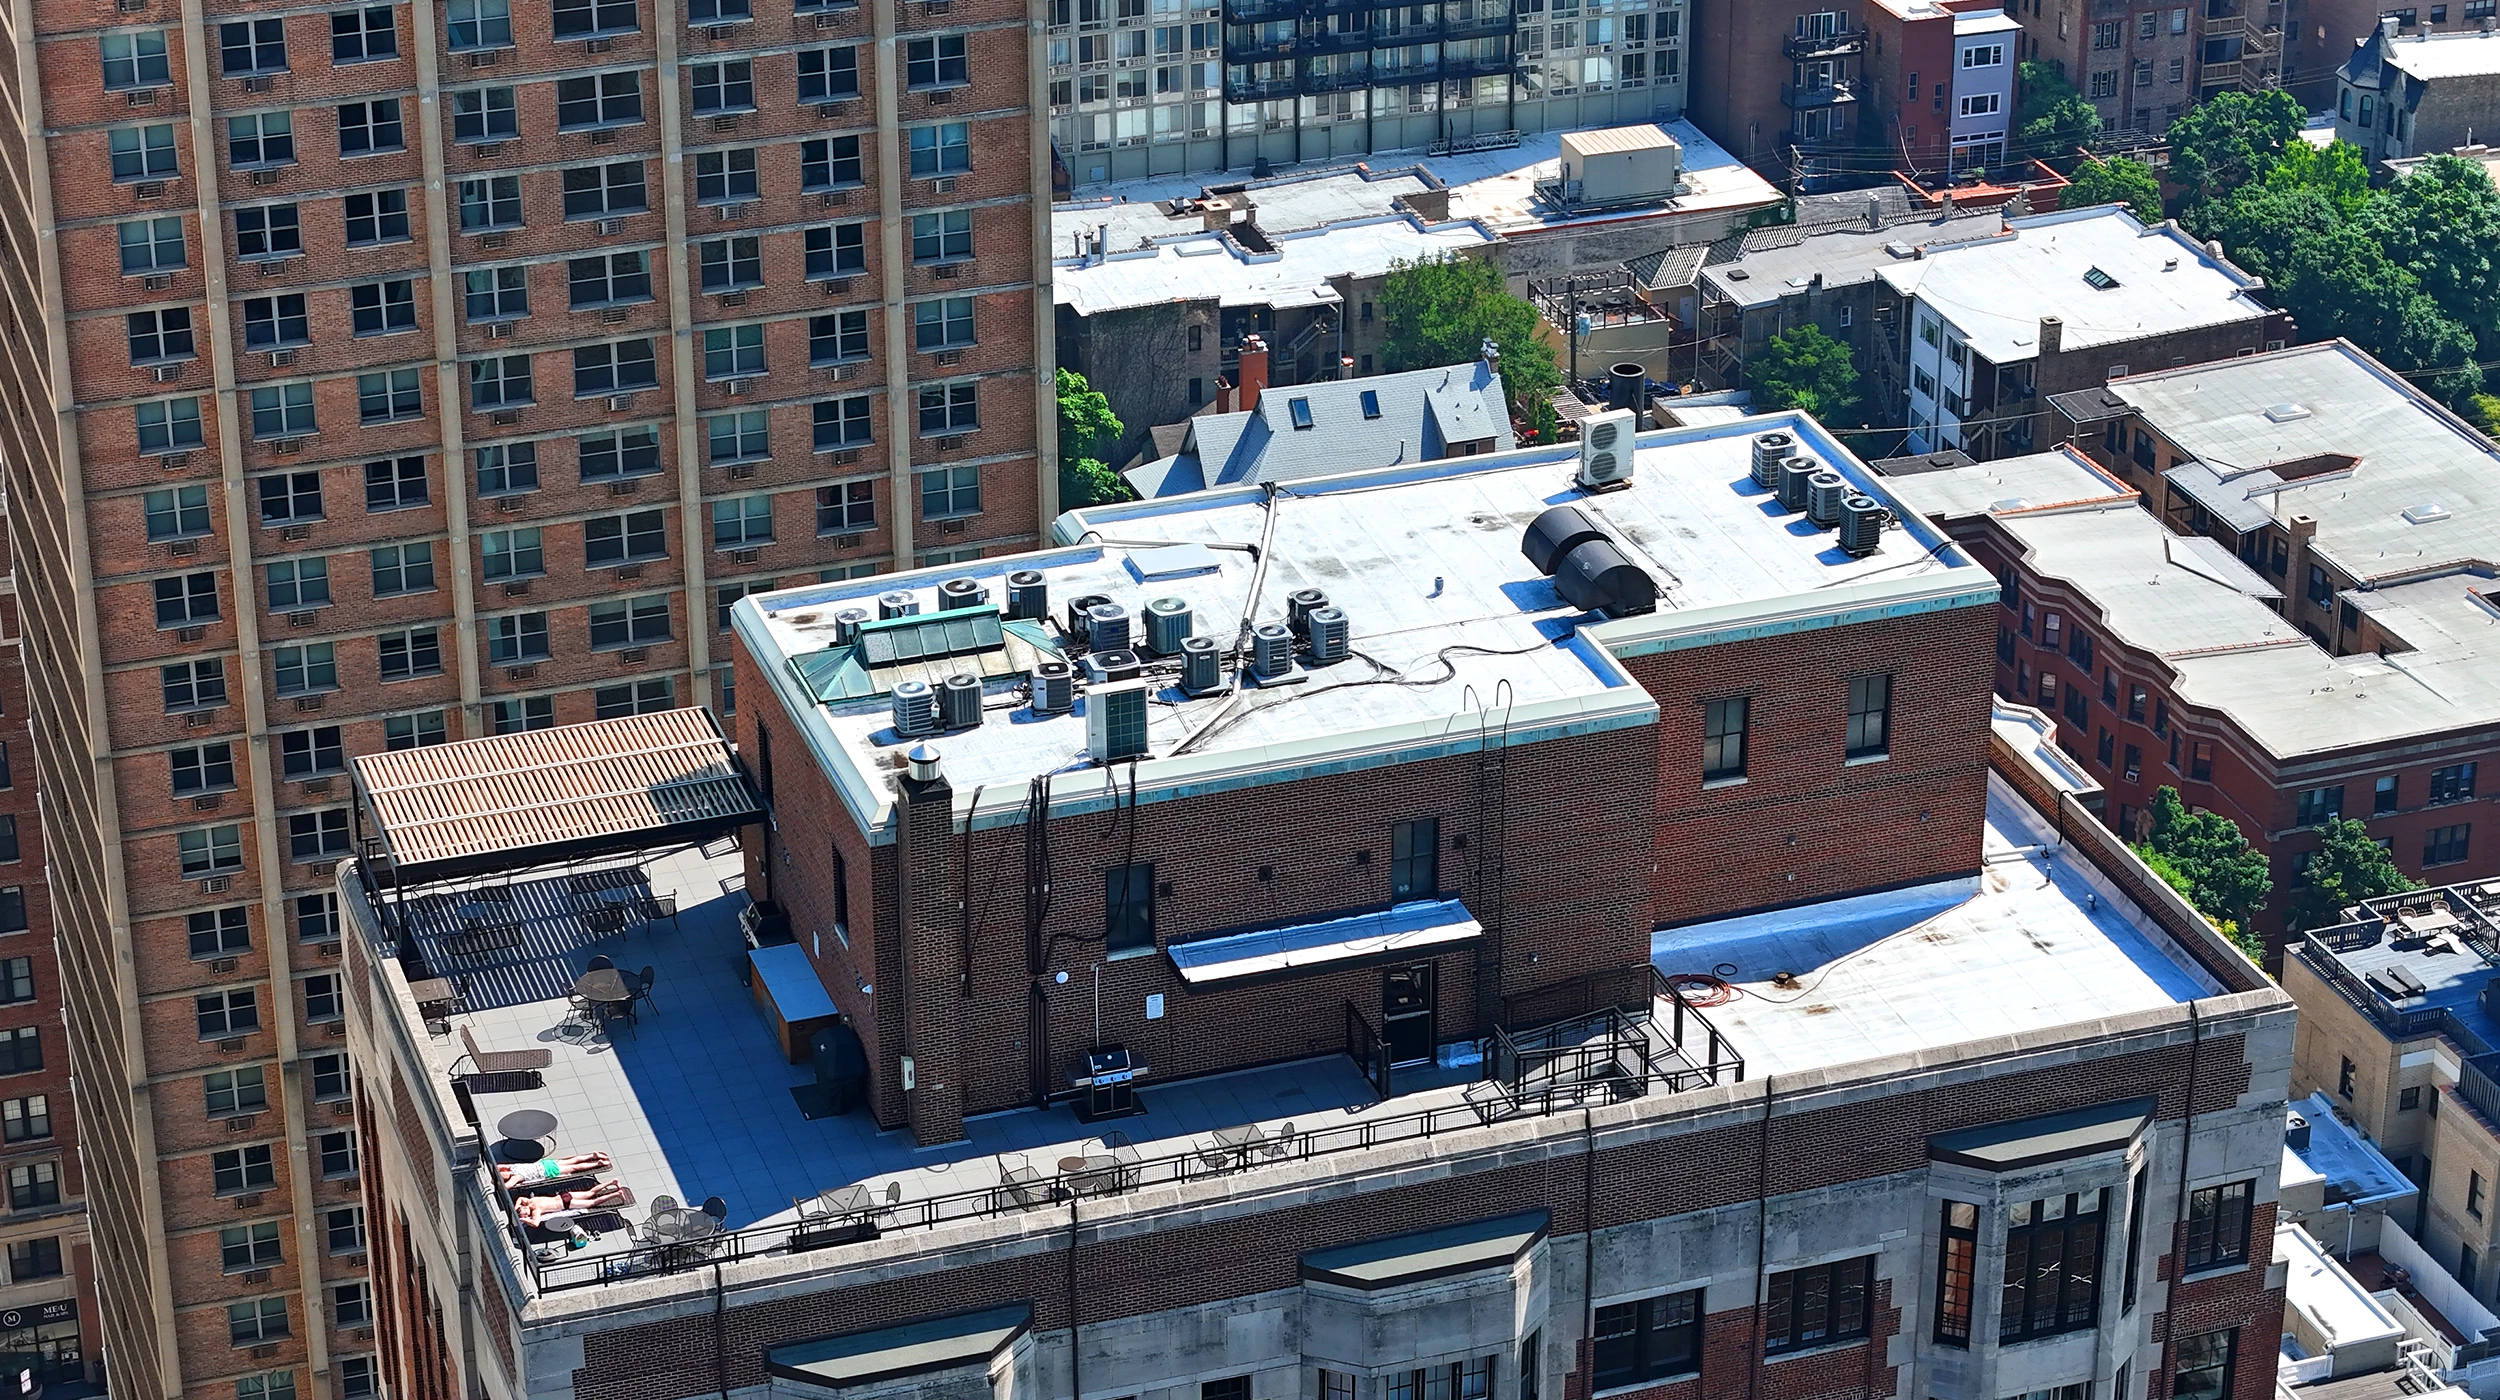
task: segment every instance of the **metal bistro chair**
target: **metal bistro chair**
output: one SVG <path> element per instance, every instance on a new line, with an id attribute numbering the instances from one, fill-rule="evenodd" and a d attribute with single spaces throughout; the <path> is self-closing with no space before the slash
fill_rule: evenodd
<path id="1" fill-rule="evenodd" d="M 652 998 L 651 991 L 656 975 L 655 966 L 647 965 L 641 971 L 635 991 L 635 1004 L 656 1010 L 656 1005 Z"/>
<path id="2" fill-rule="evenodd" d="M 647 897 L 641 902 L 640 911 L 642 921 L 647 925 L 652 925 L 664 920 L 670 923 L 673 932 L 678 929 L 678 899 L 675 894 Z"/>

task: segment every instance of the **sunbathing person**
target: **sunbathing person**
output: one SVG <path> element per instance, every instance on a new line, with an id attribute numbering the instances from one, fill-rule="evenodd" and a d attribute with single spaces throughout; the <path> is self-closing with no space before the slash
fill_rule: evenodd
<path id="1" fill-rule="evenodd" d="M 497 1164 L 498 1178 L 507 1189 L 517 1189 L 534 1183 L 574 1176 L 589 1175 L 610 1168 L 613 1164 L 609 1154 L 601 1150 L 558 1157 L 551 1157 L 538 1162 L 519 1164 Z"/>
<path id="2" fill-rule="evenodd" d="M 550 1195 L 522 1196 L 515 1203 L 515 1213 L 523 1224 L 545 1230 L 571 1230 L 582 1216 L 595 1212 L 616 1210 L 632 1202 L 632 1197 L 620 1181 L 610 1178 L 583 1190 L 558 1192 Z"/>

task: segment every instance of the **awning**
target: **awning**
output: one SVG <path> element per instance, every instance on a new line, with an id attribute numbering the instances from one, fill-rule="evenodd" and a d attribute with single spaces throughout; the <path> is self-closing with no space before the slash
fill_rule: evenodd
<path id="1" fill-rule="evenodd" d="M 986 1366 L 999 1352 L 1030 1329 L 1033 1310 L 1028 1302 L 926 1319 L 895 1326 L 769 1347 L 765 1353 L 765 1370 L 776 1377 L 832 1388 L 853 1386 L 972 1365 Z"/>
<path id="2" fill-rule="evenodd" d="M 1201 985 L 1376 956 L 1406 953 L 1479 937 L 1484 932 L 1459 899 L 1407 902 L 1382 911 L 1318 922 L 1229 934 L 1168 946 L 1168 956 L 1187 984 Z"/>
<path id="3" fill-rule="evenodd" d="M 709 710 L 688 708 L 361 756 L 351 763 L 355 787 L 393 877 L 402 885 L 645 848 L 662 840 L 707 841 L 756 819 L 759 807 Z"/>
<path id="4" fill-rule="evenodd" d="M 2144 1097 L 2098 1106 L 1945 1133 L 1929 1138 L 1929 1158 L 1998 1173 L 2126 1147 L 2149 1121 L 2158 1104 L 2154 1098 Z"/>
<path id="5" fill-rule="evenodd" d="M 1547 1233 L 1549 1211 L 1539 1210 L 1309 1252 L 1300 1258 L 1300 1277 L 1365 1290 L 1373 1290 L 1510 1265 Z"/>

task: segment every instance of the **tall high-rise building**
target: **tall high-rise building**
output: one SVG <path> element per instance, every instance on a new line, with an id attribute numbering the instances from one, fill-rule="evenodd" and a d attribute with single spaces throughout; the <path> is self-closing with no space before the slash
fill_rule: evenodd
<path id="1" fill-rule="evenodd" d="M 731 709 L 721 628 L 745 591 L 1029 546 L 1056 506 L 1046 185 L 1041 8 L 1007 0 L 343 0 L 332 8 L 185 0 L 29 0 L 12 8 L 21 145 L 7 163 L 8 479 L 51 888 L 77 1096 L 102 1319 L 88 1332 L 120 1395 L 351 1400 L 374 1389 L 363 1208 L 339 1006 L 334 865 L 351 843 L 345 759 L 355 753 L 695 702 Z"/>

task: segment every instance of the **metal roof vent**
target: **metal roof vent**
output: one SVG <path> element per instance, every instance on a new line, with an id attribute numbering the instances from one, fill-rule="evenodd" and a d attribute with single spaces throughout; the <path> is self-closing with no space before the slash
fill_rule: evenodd
<path id="1" fill-rule="evenodd" d="M 1754 436 L 1751 445 L 1750 477 L 1755 485 L 1768 489 L 1778 485 L 1778 467 L 1781 460 L 1795 453 L 1795 441 L 1792 435 L 1784 432 L 1769 432 Z"/>
<path id="2" fill-rule="evenodd" d="M 1327 665 L 1345 660 L 1350 651 L 1350 623 L 1344 611 L 1333 605 L 1312 610 L 1306 621 L 1310 644 L 1310 660 L 1312 665 Z"/>
<path id="3" fill-rule="evenodd" d="M 939 611 L 948 611 L 982 605 L 988 602 L 988 588 L 974 578 L 962 577 L 943 581 L 938 590 Z"/>
<path id="4" fill-rule="evenodd" d="M 1589 539 L 1605 538 L 1605 532 L 1586 512 L 1574 505 L 1560 505 L 1549 508 L 1537 516 L 1523 537 L 1521 551 L 1540 574 L 1551 577 L 1564 554 L 1577 545 Z"/>
<path id="5" fill-rule="evenodd" d="M 1163 597 L 1150 600 L 1145 609 L 1145 643 L 1148 651 L 1167 657 L 1179 654 L 1183 643 L 1193 632 L 1193 619 L 1191 609 L 1185 600 L 1175 597 Z"/>
<path id="6" fill-rule="evenodd" d="M 1182 641 L 1180 648 L 1183 667 L 1180 685 L 1185 694 L 1196 696 L 1214 692 L 1222 688 L 1220 653 L 1214 639 L 1202 636 L 1190 636 Z"/>
<path id="7" fill-rule="evenodd" d="M 927 782 L 936 780 L 940 775 L 940 754 L 932 747 L 924 743 L 914 746 L 906 755 L 907 769 L 909 776 L 916 781 Z"/>
<path id="8" fill-rule="evenodd" d="M 920 610 L 916 596 L 908 591 L 897 590 L 881 594 L 878 599 L 878 614 L 881 621 L 907 616 L 917 615 Z"/>
<path id="9" fill-rule="evenodd" d="M 942 727 L 950 731 L 976 728 L 981 725 L 983 717 L 983 689 L 981 679 L 965 672 L 946 676 L 938 691 L 939 717 Z"/>
<path id="10" fill-rule="evenodd" d="M 1048 586 L 1045 576 L 1039 570 L 1019 570 L 1007 576 L 1007 616 L 1012 619 L 1041 620 L 1048 616 Z"/>
<path id="11" fill-rule="evenodd" d="M 1074 686 L 1074 670 L 1068 662 L 1055 660 L 1038 663 L 1030 672 L 1031 710 L 1038 716 L 1053 716 L 1067 713 L 1073 708 Z"/>
<path id="12" fill-rule="evenodd" d="M 2293 402 L 2284 402 L 2270 406 L 2264 411 L 2264 415 L 2269 421 L 2280 424 L 2308 419 L 2313 416 L 2313 411 L 2305 405 Z"/>
<path id="13" fill-rule="evenodd" d="M 1558 592 L 1572 607 L 1603 612 L 1611 618 L 1653 612 L 1656 604 L 1656 582 L 1646 571 L 1630 561 L 1611 541 L 1600 539 L 1582 543 L 1566 554 L 1553 578 Z"/>
<path id="14" fill-rule="evenodd" d="M 927 683 L 917 680 L 905 680 L 896 683 L 891 692 L 891 713 L 893 726 L 898 735 L 905 738 L 916 738 L 936 733 L 939 728 L 938 704 L 936 694 Z"/>
<path id="15" fill-rule="evenodd" d="M 1262 681 L 1274 680 L 1287 674 L 1291 669 L 1293 650 L 1293 633 L 1286 625 L 1270 622 L 1253 628 L 1251 669 L 1254 677 Z"/>
<path id="16" fill-rule="evenodd" d="M 2401 514 L 2408 523 L 2419 525 L 2439 522 L 2450 518 L 2450 511 L 2441 502 L 2426 502 L 2406 508 Z"/>
<path id="17" fill-rule="evenodd" d="M 1808 496 L 1807 509 L 1810 520 L 1819 528 L 1836 527 L 1841 519 L 1842 503 L 1850 491 L 1849 483 L 1839 472 L 1827 467 L 1813 473 L 1808 479 Z"/>

